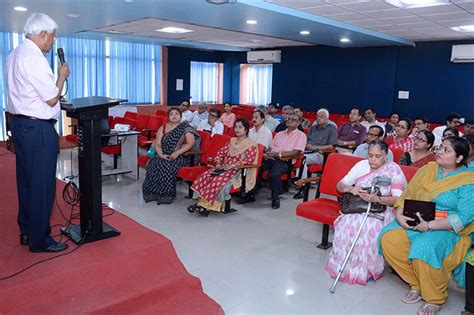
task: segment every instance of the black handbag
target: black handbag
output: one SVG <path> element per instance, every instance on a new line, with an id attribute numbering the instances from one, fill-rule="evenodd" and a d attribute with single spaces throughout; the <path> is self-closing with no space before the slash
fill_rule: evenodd
<path id="1" fill-rule="evenodd" d="M 367 211 L 368 203 L 358 196 L 354 195 L 351 193 L 343 193 L 343 198 L 342 198 L 340 211 L 344 214 L 360 213 L 364 213 Z M 370 212 L 373 213 L 383 213 L 386 209 L 386 205 L 381 204 L 372 202 Z M 375 186 L 374 191 L 378 196 L 381 196 L 380 188 Z M 368 188 L 362 188 L 365 190 L 370 191 L 370 187 Z"/>

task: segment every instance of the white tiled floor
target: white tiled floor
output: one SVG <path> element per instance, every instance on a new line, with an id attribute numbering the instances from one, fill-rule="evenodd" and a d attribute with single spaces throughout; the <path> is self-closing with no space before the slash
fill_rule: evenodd
<path id="1" fill-rule="evenodd" d="M 210 214 L 207 218 L 186 212 L 186 207 L 194 202 L 186 199 L 187 185 L 178 182 L 178 197 L 172 205 L 157 205 L 153 202 L 145 204 L 141 198 L 141 186 L 146 172 L 141 169 L 140 180 L 136 181 L 126 176 L 115 176 L 103 178 L 103 202 L 145 226 L 165 236 L 171 240 L 179 257 L 189 272 L 201 279 L 205 292 L 222 306 L 227 314 L 415 314 L 420 304 L 406 305 L 399 301 L 408 288 L 404 283 L 387 270 L 383 278 L 364 286 L 339 283 L 335 295 L 328 290 L 333 281 L 323 269 L 328 251 L 317 249 L 315 245 L 321 238 L 322 228 L 320 224 L 296 217 L 295 210 L 297 203 L 290 194 L 284 195 L 281 209 L 275 210 L 270 209 L 269 191 L 263 191 L 258 197 L 256 203 L 243 206 L 232 204 L 240 211 L 228 215 Z M 440 314 L 459 314 L 464 305 L 464 292 L 451 285 L 449 298 Z M 70 174 L 71 167 L 69 150 L 62 150 L 58 164 L 58 178 Z M 77 174 L 77 162 L 74 162 L 73 172 Z"/>

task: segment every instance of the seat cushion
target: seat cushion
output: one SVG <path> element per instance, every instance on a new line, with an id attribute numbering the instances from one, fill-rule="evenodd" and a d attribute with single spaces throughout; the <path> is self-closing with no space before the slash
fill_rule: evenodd
<path id="1" fill-rule="evenodd" d="M 312 173 L 316 173 L 324 171 L 323 170 L 323 164 L 311 164 L 307 166 L 308 172 Z"/>
<path id="2" fill-rule="evenodd" d="M 339 202 L 337 201 L 325 198 L 320 198 L 299 204 L 296 209 L 296 214 L 307 219 L 323 223 L 324 224 L 333 225 L 335 219 L 339 216 L 340 206 Z"/>
<path id="3" fill-rule="evenodd" d="M 118 145 L 108 145 L 110 146 L 105 146 L 101 148 L 101 152 L 112 155 L 120 154 L 120 149 L 122 148 Z"/>
<path id="4" fill-rule="evenodd" d="M 143 168 L 147 167 L 146 166 L 146 165 L 150 159 L 150 157 L 143 155 L 138 157 L 138 165 Z"/>

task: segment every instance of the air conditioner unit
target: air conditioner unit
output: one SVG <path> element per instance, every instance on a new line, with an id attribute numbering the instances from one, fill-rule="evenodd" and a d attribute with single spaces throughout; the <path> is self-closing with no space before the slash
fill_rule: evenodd
<path id="1" fill-rule="evenodd" d="M 263 64 L 276 63 L 280 63 L 281 61 L 281 51 L 279 50 L 275 50 L 273 51 L 251 51 L 247 52 L 247 62 L 251 64 Z"/>
<path id="2" fill-rule="evenodd" d="M 452 48 L 451 62 L 456 63 L 470 63 L 474 62 L 474 45 L 453 45 Z"/>

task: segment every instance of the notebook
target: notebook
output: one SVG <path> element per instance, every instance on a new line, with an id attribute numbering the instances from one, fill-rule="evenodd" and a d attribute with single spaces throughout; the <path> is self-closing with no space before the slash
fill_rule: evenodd
<path id="1" fill-rule="evenodd" d="M 426 221 L 431 221 L 435 219 L 436 205 L 434 202 L 422 201 L 406 199 L 404 202 L 404 206 L 403 215 L 412 218 L 416 220 L 412 221 L 408 221 L 407 224 L 411 226 L 416 226 L 421 222 L 416 214 L 418 211 L 421 217 Z"/>

